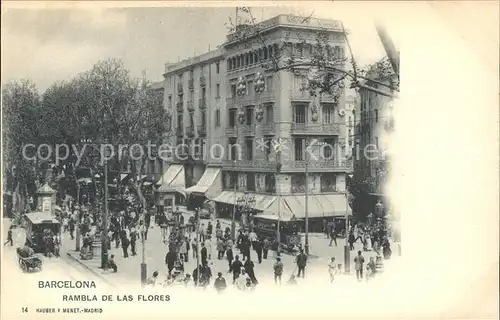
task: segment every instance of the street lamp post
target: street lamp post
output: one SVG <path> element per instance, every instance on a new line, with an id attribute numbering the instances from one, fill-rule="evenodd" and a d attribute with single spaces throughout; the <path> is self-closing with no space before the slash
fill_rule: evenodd
<path id="1" fill-rule="evenodd" d="M 109 211 L 108 204 L 108 173 L 107 154 L 104 163 L 104 214 L 101 221 L 102 225 L 101 238 L 101 267 L 103 270 L 107 270 L 108 260 L 108 243 L 107 245 L 108 237 L 107 238 L 108 230 L 108 215 Z"/>
<path id="2" fill-rule="evenodd" d="M 77 185 L 77 203 L 76 228 L 76 236 L 75 247 L 75 251 L 79 252 L 80 250 L 80 225 L 80 186 L 78 181 L 76 181 Z"/>
<path id="3" fill-rule="evenodd" d="M 348 211 L 349 207 L 349 203 L 348 194 L 349 196 L 347 181 L 346 179 L 345 199 L 346 203 L 345 220 L 345 233 L 344 240 L 345 238 L 344 253 L 344 261 L 345 273 L 348 274 L 350 273 L 350 247 L 348 243 L 349 231 L 349 215 Z M 351 174 L 347 176 L 351 177 Z"/>
<path id="4" fill-rule="evenodd" d="M 308 223 L 308 195 L 309 191 L 308 184 L 308 176 L 309 178 L 308 165 L 309 159 L 308 155 L 308 151 L 306 149 L 306 153 L 305 174 L 306 179 L 305 184 L 305 254 L 309 256 L 309 239 L 308 234 L 309 236 Z"/>

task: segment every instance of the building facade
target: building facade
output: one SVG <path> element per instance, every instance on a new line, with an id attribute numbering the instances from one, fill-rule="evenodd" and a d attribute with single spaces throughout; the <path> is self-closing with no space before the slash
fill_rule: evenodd
<path id="1" fill-rule="evenodd" d="M 167 153 L 163 153 L 163 158 L 168 158 L 163 174 L 158 182 L 157 197 L 157 202 L 159 206 L 175 207 L 185 202 L 189 189 L 202 180 L 208 168 L 209 160 L 210 141 L 217 138 L 221 133 L 220 126 L 220 111 L 224 106 L 224 77 L 225 73 L 223 51 L 218 49 L 174 64 L 166 64 L 163 83 L 164 93 L 164 105 L 172 117 L 172 129 L 170 134 L 164 141 L 168 148 Z"/>
<path id="2" fill-rule="evenodd" d="M 390 136 L 394 129 L 394 120 L 393 116 L 394 102 L 393 98 L 365 88 L 360 88 L 359 93 L 359 101 L 356 112 L 359 116 L 359 122 L 356 126 L 356 136 L 358 144 L 355 151 L 357 154 L 355 164 L 354 176 L 356 180 L 362 182 L 366 187 L 370 199 L 365 202 L 371 205 L 366 209 L 375 212 L 375 203 L 384 198 L 384 189 L 388 176 L 388 171 L 390 163 Z M 374 66 L 367 77 L 388 85 L 394 81 L 396 74 L 381 75 Z M 369 86 L 394 96 L 396 92 L 381 84 L 366 82 Z M 364 154 L 364 150 L 372 150 L 368 152 Z"/>
<path id="3" fill-rule="evenodd" d="M 303 90 L 309 70 L 305 68 L 294 73 L 287 70 L 274 71 L 271 66 L 277 62 L 281 64 L 291 56 L 306 60 L 312 56 L 318 32 L 326 30 L 329 37 L 328 42 L 339 56 L 343 56 L 345 43 L 339 21 L 312 19 L 305 25 L 300 17 L 281 15 L 258 24 L 259 36 L 240 37 L 240 31 L 248 26 L 238 26 L 236 32 L 227 36 L 227 40 L 219 50 L 167 67 L 165 74 L 165 105 L 172 110 L 174 139 L 177 143 L 198 139 L 202 141 L 204 156 L 203 161 L 173 161 L 169 168 L 183 166 L 186 190 L 180 190 L 186 194 L 202 195 L 214 201 L 218 216 L 231 218 L 234 213 L 239 220 L 241 216 L 239 210 L 233 210 L 235 205 L 248 204 L 255 213 L 298 219 L 304 218 L 307 204 L 308 217 L 319 220 L 336 215 L 344 215 L 348 209 L 346 198 L 346 175 L 352 172 L 352 162 L 345 159 L 349 149 L 348 140 L 349 131 L 348 116 L 345 109 L 346 100 L 343 92 L 337 95 L 323 94 L 313 97 L 308 92 Z M 205 136 L 201 136 L 194 126 L 203 122 L 207 129 Z M 206 93 L 207 106 L 201 109 L 198 100 Z M 196 82 L 205 76 L 205 89 Z M 166 168 L 163 180 L 170 179 Z"/>

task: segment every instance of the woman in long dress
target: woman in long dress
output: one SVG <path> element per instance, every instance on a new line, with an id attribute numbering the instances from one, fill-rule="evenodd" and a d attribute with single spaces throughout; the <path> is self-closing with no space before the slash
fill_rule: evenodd
<path id="1" fill-rule="evenodd" d="M 330 278 L 330 281 L 332 284 L 337 273 L 337 267 L 335 263 L 335 257 L 332 257 L 330 263 L 328 265 L 328 270 Z"/>
<path id="2" fill-rule="evenodd" d="M 365 236 L 366 249 L 367 251 L 371 251 L 372 249 L 372 245 L 371 236 L 370 232 L 367 232 Z"/>

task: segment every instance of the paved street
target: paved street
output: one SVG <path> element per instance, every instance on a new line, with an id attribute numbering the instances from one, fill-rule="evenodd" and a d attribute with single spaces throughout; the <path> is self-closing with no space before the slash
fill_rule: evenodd
<path id="1" fill-rule="evenodd" d="M 310 234 L 309 239 L 311 255 L 316 256 L 309 261 L 306 271 L 308 282 L 324 283 L 329 281 L 327 265 L 331 257 L 336 257 L 337 264 L 344 264 L 344 239 L 337 239 L 338 246 L 329 246 L 329 242 L 324 234 Z M 138 241 L 137 255 L 124 258 L 122 248 L 115 248 L 114 243 L 109 254 L 114 254 L 119 271 L 115 273 L 100 269 L 100 256 L 90 261 L 81 261 L 98 273 L 117 286 L 140 286 L 140 266 L 142 259 L 142 244 Z M 168 273 L 165 263 L 165 256 L 168 250 L 161 237 L 161 230 L 157 225 L 149 230 L 145 253 L 149 277 L 155 270 L 160 273 L 159 279 L 163 281 Z M 268 260 L 263 259 L 262 263 L 258 264 L 256 252 L 251 250 L 251 258 L 255 264 L 255 274 L 261 284 L 273 284 L 273 267 L 274 261 L 272 251 L 269 252 Z M 218 260 L 217 256 L 215 238 L 212 242 L 212 258 L 209 263 L 214 275 L 218 272 L 228 273 L 228 264 L 226 259 Z M 282 259 L 285 266 L 282 280 L 287 280 L 295 269 L 294 256 L 283 254 Z M 75 242 L 66 234 L 64 238 L 65 249 L 78 259 L 79 255 L 74 252 Z M 196 267 L 196 259 L 193 259 L 192 250 L 189 254 L 189 262 L 185 264 L 185 272 L 191 274 Z M 351 251 L 351 275 L 346 277 L 354 279 L 354 258 L 358 250 L 362 250 L 362 245 L 358 242 L 355 246 L 357 250 Z M 364 257 L 368 261 L 370 256 L 375 256 L 375 252 L 363 252 Z M 222 229 L 231 222 L 221 220 Z M 209 220 L 202 220 L 206 227 Z M 231 275 L 227 275 L 227 280 L 232 279 Z M 234 254 L 240 254 L 236 248 Z"/>
<path id="2" fill-rule="evenodd" d="M 25 236 L 24 229 L 19 228 L 13 230 L 14 246 L 7 245 L 3 246 L 2 266 L 3 270 L 2 283 L 2 319 L 11 319 L 18 318 L 22 312 L 23 307 L 28 308 L 28 313 L 33 314 L 36 308 L 51 307 L 75 307 L 72 302 L 67 303 L 62 301 L 63 294 L 100 294 L 100 292 L 112 292 L 114 289 L 108 285 L 99 278 L 74 262 L 63 256 L 60 258 L 48 258 L 41 256 L 43 261 L 42 270 L 38 272 L 34 272 L 24 273 L 18 264 L 16 252 L 16 248 L 23 245 L 25 241 Z M 37 286 L 39 281 L 89 281 L 90 280 L 96 281 L 96 289 L 41 289 Z M 6 235 L 10 224 L 10 220 L 4 219 L 3 231 L 2 235 Z M 77 302 L 78 306 L 89 307 L 91 302 Z M 29 294 L 36 291 L 36 296 Z"/>

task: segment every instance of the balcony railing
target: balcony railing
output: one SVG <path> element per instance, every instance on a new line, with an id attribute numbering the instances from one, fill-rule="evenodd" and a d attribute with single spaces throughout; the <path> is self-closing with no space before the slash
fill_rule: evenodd
<path id="1" fill-rule="evenodd" d="M 205 98 L 200 98 L 198 101 L 198 103 L 199 109 L 203 110 L 206 109 L 207 105 L 207 102 Z"/>
<path id="2" fill-rule="evenodd" d="M 319 124 L 307 123 L 303 124 L 299 123 L 292 123 L 291 134 L 294 135 L 305 135 L 309 134 L 320 135 L 340 135 L 340 126 L 337 124 Z"/>
<path id="3" fill-rule="evenodd" d="M 246 124 L 241 126 L 241 132 L 243 136 L 254 136 L 255 134 L 255 124 L 246 125 Z"/>
<path id="4" fill-rule="evenodd" d="M 275 170 L 276 168 L 276 163 L 272 161 L 262 160 L 236 160 L 236 162 L 233 160 L 223 160 L 223 166 L 229 168 L 239 168 L 241 167 L 259 169 L 270 169 Z"/>
<path id="5" fill-rule="evenodd" d="M 273 122 L 269 124 L 262 124 L 258 125 L 258 129 L 259 128 L 262 135 L 273 135 L 275 131 Z"/>
<path id="6" fill-rule="evenodd" d="M 194 89 L 194 79 L 188 79 L 188 88 L 190 89 Z"/>
<path id="7" fill-rule="evenodd" d="M 204 76 L 200 76 L 200 85 L 201 87 L 205 87 L 206 85 L 206 81 Z"/>
<path id="8" fill-rule="evenodd" d="M 225 130 L 226 135 L 235 136 L 237 133 L 237 127 L 235 126 L 227 126 Z"/>
<path id="9" fill-rule="evenodd" d="M 177 111 L 179 112 L 183 112 L 184 106 L 183 101 L 178 101 L 176 104 Z"/>
<path id="10" fill-rule="evenodd" d="M 183 86 L 180 82 L 178 85 L 177 83 L 177 90 L 178 94 L 181 94 L 179 95 L 183 94 Z"/>
<path id="11" fill-rule="evenodd" d="M 187 104 L 187 110 L 189 111 L 193 111 L 195 110 L 193 101 L 188 101 Z"/>
<path id="12" fill-rule="evenodd" d="M 195 135 L 195 131 L 194 133 L 195 130 L 193 126 L 189 126 L 185 128 L 185 132 L 187 136 L 192 137 Z"/>
<path id="13" fill-rule="evenodd" d="M 182 126 L 178 127 L 176 129 L 176 136 L 182 137 L 183 135 L 183 130 Z"/>
<path id="14" fill-rule="evenodd" d="M 197 126 L 197 131 L 199 136 L 206 136 L 207 132 L 206 128 L 206 124 L 201 124 Z"/>

